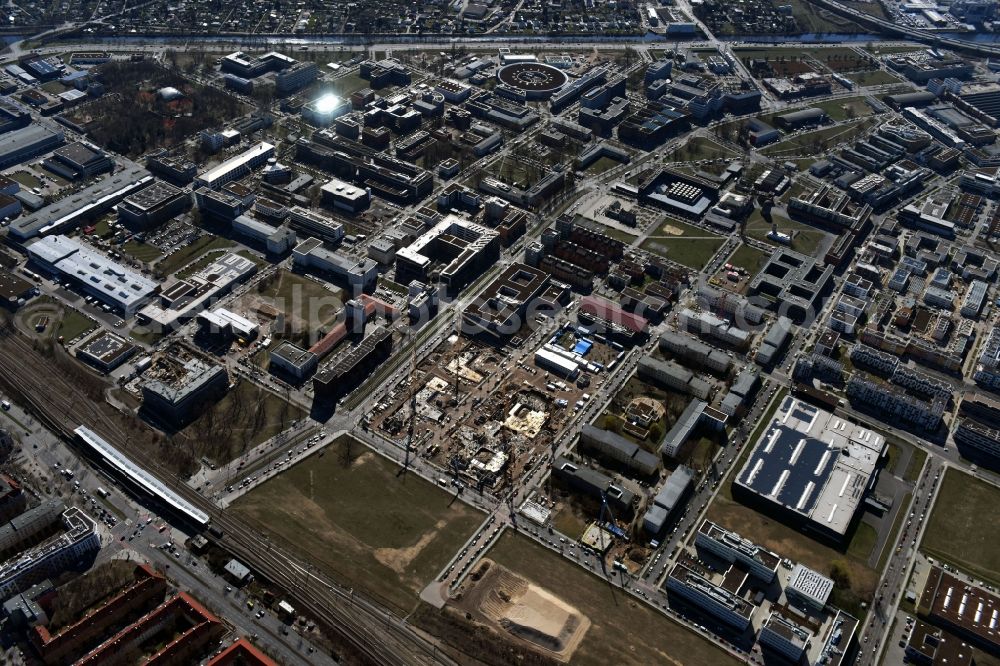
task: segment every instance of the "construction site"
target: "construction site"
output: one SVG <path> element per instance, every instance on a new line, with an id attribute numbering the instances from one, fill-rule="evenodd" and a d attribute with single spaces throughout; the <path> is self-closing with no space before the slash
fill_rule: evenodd
<path id="1" fill-rule="evenodd" d="M 519 359 L 512 364 L 494 347 L 474 339 L 453 335 L 445 340 L 419 365 L 411 366 L 409 375 L 373 407 L 368 426 L 388 438 L 409 442 L 409 450 L 448 470 L 454 479 L 470 486 L 490 490 L 502 488 L 549 452 L 554 440 L 586 393 L 580 388 Z"/>

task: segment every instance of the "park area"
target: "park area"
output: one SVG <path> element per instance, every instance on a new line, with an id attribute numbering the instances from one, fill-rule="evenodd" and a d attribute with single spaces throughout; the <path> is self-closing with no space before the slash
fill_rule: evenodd
<path id="1" fill-rule="evenodd" d="M 411 473 L 400 477 L 398 465 L 376 454 L 349 435 L 335 441 L 321 451 L 241 497 L 229 508 L 284 546 L 313 562 L 339 581 L 352 586 L 405 613 L 416 606 L 420 590 L 434 578 L 483 520 L 483 516 L 437 487 Z"/>
<path id="2" fill-rule="evenodd" d="M 779 232 L 787 233 L 792 236 L 790 248 L 798 252 L 815 257 L 828 234 L 812 226 L 794 221 L 772 211 L 771 217 Z M 746 236 L 772 244 L 776 243 L 767 236 L 773 225 L 764 219 L 759 209 L 755 209 L 748 220 L 745 229 Z"/>
<path id="3" fill-rule="evenodd" d="M 697 270 L 703 268 L 725 242 L 723 238 L 705 230 L 676 220 L 670 219 L 663 223 L 658 230 L 641 244 L 642 249 L 670 260 Z"/>
<path id="4" fill-rule="evenodd" d="M 956 469 L 948 469 L 944 474 L 933 509 L 929 517 L 921 547 L 925 553 L 993 584 L 1000 584 L 1000 548 L 996 536 L 1000 531 L 1000 520 L 995 509 L 1000 503 L 1000 489 L 992 485 Z"/>

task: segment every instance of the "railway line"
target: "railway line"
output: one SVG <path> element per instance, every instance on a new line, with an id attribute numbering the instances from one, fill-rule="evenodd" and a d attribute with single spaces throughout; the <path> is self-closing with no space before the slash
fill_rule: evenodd
<path id="1" fill-rule="evenodd" d="M 388 666 L 454 664 L 434 643 L 420 635 L 390 611 L 316 572 L 239 520 L 223 512 L 212 502 L 186 484 L 154 460 L 146 458 L 142 461 L 147 470 L 196 507 L 208 513 L 218 534 L 207 533 L 220 547 L 231 553 L 284 591 L 296 608 L 310 615 L 323 628 L 341 637 L 368 662 Z M 0 328 L 0 382 L 4 389 L 24 403 L 41 422 L 72 443 L 76 426 L 85 424 L 124 452 L 129 449 L 129 439 L 122 431 L 122 427 L 65 376 L 9 324 Z"/>

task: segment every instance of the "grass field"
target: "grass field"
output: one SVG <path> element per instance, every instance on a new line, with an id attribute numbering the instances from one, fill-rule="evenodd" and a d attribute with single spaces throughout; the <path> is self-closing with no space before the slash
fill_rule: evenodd
<path id="1" fill-rule="evenodd" d="M 746 268 L 754 276 L 768 260 L 769 256 L 762 251 L 748 245 L 741 245 L 733 254 L 727 262 L 735 266 Z"/>
<path id="2" fill-rule="evenodd" d="M 702 137 L 694 137 L 674 151 L 668 158 L 668 160 L 677 161 L 695 161 L 711 159 L 730 159 L 736 156 L 734 152 L 709 139 Z"/>
<path id="3" fill-rule="evenodd" d="M 42 183 L 36 176 L 26 171 L 18 171 L 9 175 L 8 177 L 28 189 L 40 187 Z"/>
<path id="4" fill-rule="evenodd" d="M 813 105 L 824 110 L 831 119 L 839 121 L 873 115 L 873 111 L 863 97 L 850 97 L 852 98 L 835 99 L 820 101 Z"/>
<path id="5" fill-rule="evenodd" d="M 207 234 L 206 233 L 190 244 L 160 261 L 156 266 L 156 270 L 163 275 L 168 275 L 185 267 L 185 275 L 192 273 L 198 268 L 186 266 L 211 250 L 230 247 L 232 243 L 227 239 Z M 179 278 L 185 276 L 178 273 Z"/>
<path id="6" fill-rule="evenodd" d="M 622 163 L 609 157 L 603 156 L 595 161 L 585 169 L 585 173 L 593 175 L 601 174 L 613 168 L 622 164 Z"/>
<path id="7" fill-rule="evenodd" d="M 644 249 L 689 267 L 700 270 L 723 244 L 724 239 L 699 228 L 674 220 L 666 221 L 657 231 L 657 235 L 650 235 L 640 246 Z"/>
<path id="8" fill-rule="evenodd" d="M 283 270 L 281 270 L 258 285 L 260 296 L 271 301 L 274 306 L 285 313 L 287 323 L 293 324 L 305 333 L 316 332 L 327 327 L 335 321 L 338 313 L 343 306 L 344 295 L 342 290 L 328 288 L 312 279 Z"/>
<path id="9" fill-rule="evenodd" d="M 95 325 L 94 321 L 82 314 L 74 310 L 67 309 L 58 325 L 56 332 L 56 336 L 62 336 L 67 343 L 82 334 L 93 329 Z"/>
<path id="10" fill-rule="evenodd" d="M 123 252 L 131 256 L 141 262 L 151 262 L 160 258 L 163 254 L 161 250 L 153 245 L 132 240 L 124 244 L 121 248 Z"/>
<path id="11" fill-rule="evenodd" d="M 874 71 L 853 72 L 844 74 L 845 77 L 853 81 L 860 86 L 870 86 L 899 83 L 899 78 L 883 70 L 872 70 Z"/>
<path id="12" fill-rule="evenodd" d="M 373 453 L 355 439 L 345 436 L 327 447 L 322 458 L 316 454 L 239 499 L 229 510 L 246 518 L 292 550 L 309 559 L 342 582 L 355 586 L 406 613 L 417 605 L 419 591 L 432 580 L 484 517 L 433 485 L 412 474 L 399 478 L 396 465 Z"/>
<path id="13" fill-rule="evenodd" d="M 354 72 L 341 77 L 337 78 L 332 81 L 333 89 L 339 94 L 343 96 L 348 96 L 357 91 L 369 86 L 369 82 L 358 75 L 358 73 Z"/>
<path id="14" fill-rule="evenodd" d="M 1000 518 L 995 510 L 1000 503 L 1000 489 L 958 470 L 949 469 L 945 472 L 921 545 L 922 550 L 933 556 L 992 583 L 1000 584 L 1000 544 L 995 537 L 1000 531 Z"/>
<path id="15" fill-rule="evenodd" d="M 875 122 L 871 119 L 862 119 L 855 122 L 825 127 L 816 130 L 795 135 L 764 148 L 759 152 L 769 156 L 782 159 L 793 156 L 815 155 L 818 147 L 829 146 L 841 142 L 854 140 L 869 129 Z"/>
<path id="16" fill-rule="evenodd" d="M 908 481 L 914 482 L 918 478 L 927 456 L 927 454 L 923 449 L 914 448 L 909 464 L 903 478 Z"/>
<path id="17" fill-rule="evenodd" d="M 814 227 L 790 220 L 772 211 L 772 218 L 780 231 L 792 234 L 793 238 L 790 247 L 799 252 L 810 255 L 815 255 L 816 251 L 826 234 Z M 755 209 L 748 221 L 746 227 L 746 234 L 753 238 L 772 243 L 766 236 L 772 227 L 762 217 L 759 209 Z"/>
<path id="18" fill-rule="evenodd" d="M 584 665 L 629 664 L 711 664 L 721 666 L 735 665 L 737 661 L 695 634 L 635 600 L 574 564 L 521 536 L 505 532 L 488 554 L 490 558 L 528 580 L 547 589 L 588 616 L 593 623 L 573 657 L 572 663 Z"/>

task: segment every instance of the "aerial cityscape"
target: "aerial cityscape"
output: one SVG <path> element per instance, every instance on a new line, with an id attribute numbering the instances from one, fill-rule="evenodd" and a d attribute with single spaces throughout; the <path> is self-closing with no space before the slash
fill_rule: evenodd
<path id="1" fill-rule="evenodd" d="M 1000 666 L 1000 11 L 997 0 L 708 0 L 576 2 L 148 2 L 7 3 L 0 63 L 0 664 L 593 666 L 626 665 Z"/>

